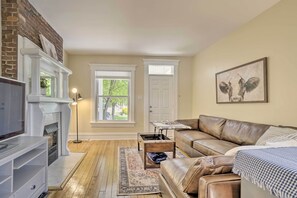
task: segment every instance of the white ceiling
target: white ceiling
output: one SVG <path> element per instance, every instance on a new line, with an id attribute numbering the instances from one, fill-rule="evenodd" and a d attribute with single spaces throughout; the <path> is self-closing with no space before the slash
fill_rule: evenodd
<path id="1" fill-rule="evenodd" d="M 56 31 L 64 38 L 64 49 L 71 54 L 113 54 L 136 55 L 152 55 L 169 56 L 184 55 L 189 56 L 198 53 L 201 49 L 205 48 L 250 20 L 278 2 L 280 0 L 83 0 L 29 0 L 33 5 Z"/>

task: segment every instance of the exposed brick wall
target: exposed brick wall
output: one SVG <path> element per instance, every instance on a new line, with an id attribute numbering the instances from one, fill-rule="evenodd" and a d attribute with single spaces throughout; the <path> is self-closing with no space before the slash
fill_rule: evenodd
<path id="1" fill-rule="evenodd" d="M 19 6 L 20 29 L 19 33 L 20 35 L 28 38 L 36 44 L 41 47 L 41 43 L 39 38 L 39 34 L 43 34 L 50 42 L 54 44 L 57 52 L 58 58 L 62 63 L 63 59 L 63 39 L 46 21 L 36 10 L 29 2 L 28 0 L 20 0 L 21 2 Z"/>
<path id="2" fill-rule="evenodd" d="M 1 56 L 2 66 L 2 76 L 3 76 L 16 79 L 17 77 L 17 44 L 18 26 L 18 22 L 19 20 L 18 15 L 17 0 L 2 0 L 1 3 L 1 7 L 2 13 L 1 11 L 2 23 L 2 52 Z"/>
<path id="3" fill-rule="evenodd" d="M 2 76 L 13 78 L 17 79 L 17 38 L 18 34 L 22 36 L 26 37 L 37 45 L 42 48 L 41 43 L 39 38 L 39 34 L 43 34 L 48 40 L 54 44 L 56 49 L 59 61 L 63 62 L 63 40 L 61 36 L 55 31 L 27 0 L 1 0 L 2 14 Z"/>

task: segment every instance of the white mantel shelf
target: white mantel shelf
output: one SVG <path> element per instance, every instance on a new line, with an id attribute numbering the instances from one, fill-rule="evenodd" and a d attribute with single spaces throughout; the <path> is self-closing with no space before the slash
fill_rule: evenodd
<path id="1" fill-rule="evenodd" d="M 74 101 L 69 98 L 68 99 L 60 98 L 56 98 L 43 96 L 37 95 L 28 95 L 27 99 L 29 103 L 40 103 L 44 102 L 45 104 L 45 102 L 50 103 L 70 103 Z"/>
<path id="2" fill-rule="evenodd" d="M 28 55 L 32 57 L 36 57 L 36 56 L 41 58 L 49 64 L 54 65 L 54 66 L 59 68 L 68 73 L 68 74 L 72 74 L 72 71 L 64 66 L 63 63 L 60 62 L 50 56 L 41 50 L 42 49 L 36 48 L 24 48 L 20 50 L 23 55 Z"/>

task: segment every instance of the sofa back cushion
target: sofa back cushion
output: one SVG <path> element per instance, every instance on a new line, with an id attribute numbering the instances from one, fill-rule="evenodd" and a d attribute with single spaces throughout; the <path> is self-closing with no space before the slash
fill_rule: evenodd
<path id="1" fill-rule="evenodd" d="M 197 194 L 199 189 L 199 180 L 202 176 L 209 175 L 221 174 L 233 172 L 232 171 L 234 161 L 234 157 L 232 156 L 205 156 L 207 157 L 203 157 L 197 158 L 189 168 L 187 172 L 182 181 L 182 188 L 184 192 Z"/>
<path id="2" fill-rule="evenodd" d="M 185 124 L 184 125 L 192 127 L 191 128 L 191 130 L 198 130 L 198 120 L 197 118 L 195 119 L 180 119 L 175 121 L 181 124 Z M 174 129 L 177 131 L 181 131 L 186 129 Z"/>
<path id="3" fill-rule="evenodd" d="M 204 115 L 200 115 L 199 118 L 199 130 L 203 132 L 207 133 L 218 138 L 222 137 L 221 136 L 222 130 L 226 121 L 226 119 L 224 118 L 209 116 Z"/>
<path id="4" fill-rule="evenodd" d="M 264 133 L 269 127 L 269 125 L 253 123 L 240 121 L 234 120 L 227 120 L 224 126 L 222 133 L 221 139 L 235 143 L 241 145 L 254 145 L 257 141 Z"/>

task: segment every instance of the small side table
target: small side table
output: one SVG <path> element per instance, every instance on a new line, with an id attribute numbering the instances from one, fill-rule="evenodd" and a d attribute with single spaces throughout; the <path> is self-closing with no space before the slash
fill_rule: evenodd
<path id="1" fill-rule="evenodd" d="M 166 135 L 167 137 L 167 132 L 168 130 L 183 129 L 191 129 L 191 127 L 174 121 L 154 121 L 150 123 L 154 126 L 154 133 L 156 133 L 158 129 L 159 131 L 159 133 L 162 134 L 164 129 L 166 131 Z"/>

